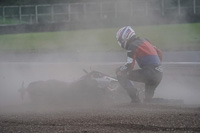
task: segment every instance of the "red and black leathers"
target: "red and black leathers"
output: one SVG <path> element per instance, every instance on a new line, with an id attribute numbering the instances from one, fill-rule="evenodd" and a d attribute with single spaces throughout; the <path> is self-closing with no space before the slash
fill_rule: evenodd
<path id="1" fill-rule="evenodd" d="M 147 101 L 153 97 L 155 89 L 159 84 L 162 78 L 162 66 L 161 68 L 162 55 L 161 51 L 152 45 L 148 40 L 139 38 L 132 37 L 127 43 L 126 47 L 127 53 L 127 62 L 117 70 L 117 76 L 120 84 L 126 89 L 128 93 L 130 92 L 131 88 L 134 89 L 134 86 L 130 87 L 130 80 L 138 82 L 142 82 L 145 83 L 145 98 Z M 138 65 L 141 69 L 135 70 L 133 70 L 136 61 Z M 130 96 L 135 94 L 129 94 Z M 118 74 L 120 73 L 119 72 L 124 74 Z M 128 86 L 126 85 L 129 84 Z M 132 100 L 134 99 L 133 97 Z"/>
<path id="2" fill-rule="evenodd" d="M 127 52 L 127 63 L 122 67 L 125 67 L 120 70 L 124 71 L 123 70 L 128 72 L 129 71 L 133 69 L 135 65 L 135 62 L 136 60 L 140 68 L 142 68 L 148 66 L 159 66 L 161 65 L 162 55 L 161 51 L 152 45 L 149 41 L 145 39 L 135 38 L 131 38 L 127 43 L 127 48 L 126 46 Z"/>

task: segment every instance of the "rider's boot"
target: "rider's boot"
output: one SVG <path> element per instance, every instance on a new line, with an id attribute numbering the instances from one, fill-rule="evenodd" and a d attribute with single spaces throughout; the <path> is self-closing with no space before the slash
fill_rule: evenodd
<path id="1" fill-rule="evenodd" d="M 137 89 L 133 87 L 131 88 L 124 88 L 127 92 L 129 96 L 131 99 L 131 103 L 141 103 L 141 102 L 138 95 L 137 90 Z"/>
<path id="2" fill-rule="evenodd" d="M 145 97 L 144 102 L 147 103 L 152 103 L 153 102 L 153 98 L 152 100 L 154 94 L 154 90 L 152 89 L 146 89 L 145 92 Z"/>

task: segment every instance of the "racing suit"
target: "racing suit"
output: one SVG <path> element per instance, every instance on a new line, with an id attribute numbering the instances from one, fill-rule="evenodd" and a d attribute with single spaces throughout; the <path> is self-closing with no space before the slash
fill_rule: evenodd
<path id="1" fill-rule="evenodd" d="M 163 75 L 161 63 L 162 59 L 162 52 L 151 44 L 147 39 L 142 39 L 138 37 L 137 38 L 133 37 L 128 41 L 126 46 L 127 54 L 127 62 L 116 70 L 117 77 L 121 85 L 127 92 L 131 98 L 133 103 L 134 102 L 138 102 L 137 91 L 137 89 L 131 84 L 130 80 L 138 82 L 142 82 L 145 83 L 145 101 L 150 101 L 154 94 L 154 92 L 156 88 L 159 84 L 162 79 L 162 75 Z M 137 63 L 140 68 L 140 69 L 133 70 L 136 61 Z"/>

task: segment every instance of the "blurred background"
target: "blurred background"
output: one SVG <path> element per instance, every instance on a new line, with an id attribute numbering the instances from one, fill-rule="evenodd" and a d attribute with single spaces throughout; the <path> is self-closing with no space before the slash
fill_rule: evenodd
<path id="1" fill-rule="evenodd" d="M 78 29 L 97 28 L 103 28 L 120 27 L 126 25 L 135 25 L 135 26 L 166 24 L 182 23 L 195 22 L 200 22 L 200 0 L 0 0 L 0 34 L 26 32 L 45 31 L 70 30 Z"/>

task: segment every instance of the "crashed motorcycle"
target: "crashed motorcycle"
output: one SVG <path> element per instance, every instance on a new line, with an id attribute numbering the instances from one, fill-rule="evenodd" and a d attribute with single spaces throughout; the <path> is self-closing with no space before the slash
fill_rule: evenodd
<path id="1" fill-rule="evenodd" d="M 117 79 L 109 75 L 107 75 L 98 71 L 90 70 L 90 72 L 89 72 L 84 69 L 83 70 L 85 74 L 78 79 L 72 82 L 65 82 L 57 80 L 37 81 L 31 82 L 26 88 L 22 82 L 22 86 L 19 90 L 22 99 L 24 99 L 25 95 L 28 95 L 29 100 L 30 99 L 31 103 L 35 103 L 39 104 L 43 103 L 47 104 L 57 103 L 55 104 L 62 103 L 67 103 L 71 104 L 80 103 L 80 104 L 85 103 L 93 103 L 97 104 L 104 103 L 109 103 L 107 102 L 112 101 L 117 97 L 117 93 L 120 93 L 124 91 L 119 84 Z"/>

